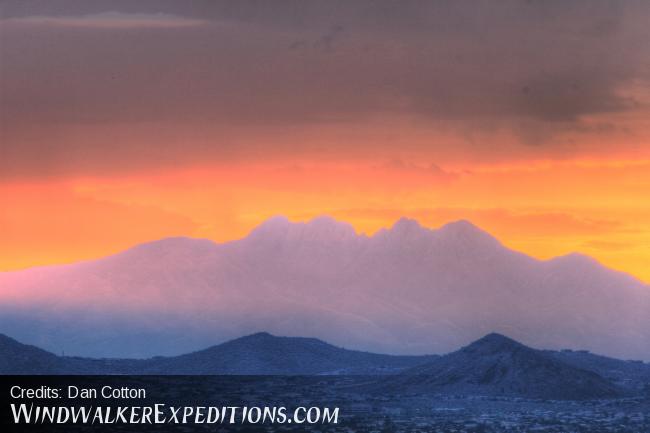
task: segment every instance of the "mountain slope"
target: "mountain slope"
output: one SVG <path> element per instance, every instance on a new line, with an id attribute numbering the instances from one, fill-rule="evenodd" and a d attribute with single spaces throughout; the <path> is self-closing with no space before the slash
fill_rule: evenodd
<path id="1" fill-rule="evenodd" d="M 4 375 L 21 374 L 60 374 L 63 370 L 63 364 L 60 357 L 48 352 L 33 346 L 22 344 L 4 335 L 0 334 L 0 374 Z"/>
<path id="2" fill-rule="evenodd" d="M 124 359 L 99 359 L 58 356 L 32 346 L 27 346 L 0 334 L 0 374 L 78 374 L 95 375 L 118 374 L 145 375 L 151 374 L 160 375 L 307 375 L 323 374 L 376 375 L 394 374 L 405 369 L 431 361 L 438 356 L 393 356 L 345 350 L 312 338 L 278 337 L 265 333 L 258 333 L 220 344 L 201 351 L 174 357 L 156 357 L 142 360 Z"/>
<path id="3" fill-rule="evenodd" d="M 267 375 L 284 374 L 299 375 L 328 374 L 391 374 L 435 359 L 437 356 L 394 356 L 368 353 L 341 349 L 314 338 L 290 337 L 278 337 L 265 333 L 259 333 L 237 339 L 200 351 L 176 357 L 153 361 L 145 368 L 146 374 L 223 374 Z"/>
<path id="4" fill-rule="evenodd" d="M 294 223 L 278 216 L 263 223 L 244 239 L 222 244 L 200 239 L 172 238 L 144 244 L 103 259 L 69 265 L 37 268 L 0 274 L 0 330 L 52 351 L 100 357 L 144 357 L 185 353 L 262 329 L 283 336 L 311 335 L 339 346 L 374 352 L 402 354 L 444 353 L 492 331 L 503 332 L 527 344 L 552 349 L 574 347 L 621 358 L 650 359 L 650 287 L 629 276 L 603 267 L 594 260 L 575 254 L 542 262 L 504 247 L 493 237 L 468 222 L 459 220 L 432 231 L 406 218 L 372 236 L 358 235 L 351 226 L 324 216 L 305 223 Z"/>
<path id="5" fill-rule="evenodd" d="M 383 392 L 407 394 L 438 393 L 442 394 L 504 396 L 543 399 L 563 399 L 574 400 L 618 397 L 624 395 L 623 391 L 615 385 L 594 372 L 578 368 L 548 356 L 543 352 L 530 348 L 499 334 L 490 334 L 468 346 L 424 365 L 407 370 L 395 377 L 388 379 L 378 387 Z"/>
<path id="6" fill-rule="evenodd" d="M 633 391 L 650 391 L 650 364 L 639 361 L 621 360 L 603 356 L 584 351 L 563 350 L 561 351 L 544 351 L 550 356 L 558 360 L 578 368 L 595 372 L 601 376 L 621 387 Z"/>
<path id="7" fill-rule="evenodd" d="M 567 351 L 558 352 L 534 350 L 501 335 L 491 334 L 453 353 L 443 356 L 392 356 L 345 350 L 313 338 L 277 337 L 264 332 L 243 337 L 200 351 L 174 357 L 156 357 L 142 360 L 126 359 L 97 359 L 73 357 L 61 357 L 32 346 L 25 345 L 0 334 L 0 374 L 29 375 L 51 374 L 88 375 L 126 374 L 133 375 L 346 375 L 385 376 L 373 385 L 362 385 L 364 391 L 394 394 L 436 394 L 482 396 L 500 396 L 553 399 L 582 399 L 609 398 L 646 393 L 649 388 L 644 380 L 648 379 L 648 365 L 636 362 L 622 361 L 579 352 Z"/>

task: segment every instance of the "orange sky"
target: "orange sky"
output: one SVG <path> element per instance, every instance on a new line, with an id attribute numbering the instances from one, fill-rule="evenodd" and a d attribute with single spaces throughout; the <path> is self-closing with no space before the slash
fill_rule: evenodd
<path id="1" fill-rule="evenodd" d="M 223 241 L 240 238 L 266 218 L 280 213 L 294 220 L 305 220 L 321 214 L 328 214 L 351 223 L 361 232 L 370 234 L 404 216 L 416 218 L 425 226 L 436 227 L 455 219 L 469 219 L 502 240 L 506 245 L 539 258 L 545 258 L 577 251 L 591 255 L 607 265 L 633 274 L 647 282 L 650 278 L 650 160 L 574 160 L 559 161 L 528 161 L 508 164 L 439 168 L 396 160 L 362 163 L 358 161 L 340 162 L 295 161 L 288 165 L 265 163 L 214 164 L 161 170 L 144 174 L 96 177 L 77 177 L 44 181 L 22 181 L 6 182 L 0 185 L 3 207 L 0 216 L 0 269 L 7 270 L 100 257 L 144 241 L 179 235 L 208 238 Z"/>
<path id="2" fill-rule="evenodd" d="M 219 241 L 241 238 L 266 218 L 280 213 L 298 221 L 325 214 L 350 222 L 361 232 L 371 233 L 403 216 L 415 218 L 433 228 L 455 219 L 469 219 L 512 247 L 542 259 L 578 250 L 650 283 L 650 2 L 419 2 L 381 0 L 346 2 L 280 2 L 269 9 L 256 2 L 208 2 L 197 8 L 193 2 L 97 2 L 3 2 L 0 20 L 0 271 L 101 257 L 145 241 L 180 235 L 210 238 Z"/>

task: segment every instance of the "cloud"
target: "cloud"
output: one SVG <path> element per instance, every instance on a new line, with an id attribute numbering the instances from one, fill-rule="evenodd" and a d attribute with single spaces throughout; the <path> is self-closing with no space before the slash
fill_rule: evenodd
<path id="1" fill-rule="evenodd" d="M 11 18 L 4 20 L 5 24 L 31 25 L 34 26 L 53 26 L 74 28 L 107 29 L 153 28 L 180 28 L 204 25 L 206 21 L 198 19 L 185 18 L 165 13 L 126 13 L 110 11 L 85 15 L 75 16 L 30 16 Z"/>
<path id="2" fill-rule="evenodd" d="M 446 170 L 434 163 L 426 164 L 422 165 L 411 162 L 405 162 L 401 159 L 396 158 L 388 161 L 376 167 L 376 169 L 383 171 L 392 171 L 400 173 L 409 174 L 420 175 L 426 178 L 435 179 L 445 183 L 456 179 L 459 175 L 457 173 Z"/>
<path id="3" fill-rule="evenodd" d="M 0 50 L 3 66 L 0 95 L 1 136 L 12 172 L 38 174 L 39 164 L 33 163 L 32 155 L 69 155 L 79 163 L 66 166 L 67 171 L 106 165 L 109 160 L 117 171 L 122 160 L 136 169 L 181 161 L 265 158 L 281 155 L 376 156 L 377 160 L 408 154 L 443 163 L 451 151 L 489 161 L 519 157 L 552 158 L 609 151 L 633 147 L 650 135 L 647 122 L 650 98 L 637 89 L 648 89 L 650 2 L 573 1 L 569 2 L 514 1 L 401 2 L 381 1 L 286 1 L 270 4 L 251 1 L 180 2 L 70 1 L 37 3 L 8 1 L 4 6 Z M 120 143 L 101 138 L 117 134 Z"/>
<path id="4" fill-rule="evenodd" d="M 624 251 L 632 249 L 638 245 L 634 242 L 630 241 L 620 241 L 598 240 L 588 240 L 583 243 L 583 246 L 588 249 L 592 249 L 604 251 Z"/>

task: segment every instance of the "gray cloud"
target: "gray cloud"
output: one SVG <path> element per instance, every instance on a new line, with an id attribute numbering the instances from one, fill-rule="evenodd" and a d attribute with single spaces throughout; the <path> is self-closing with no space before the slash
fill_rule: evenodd
<path id="1" fill-rule="evenodd" d="M 38 15 L 12 18 L 7 18 L 2 22 L 6 25 L 58 26 L 67 27 L 77 27 L 93 29 L 110 28 L 108 29 L 143 28 L 167 28 L 186 27 L 206 24 L 205 20 L 185 18 L 163 13 L 132 13 L 110 12 L 97 13 L 77 16 L 46 16 Z"/>
<path id="2" fill-rule="evenodd" d="M 638 1 L 510 1 L 502 2 L 466 1 L 291 1 L 269 2 L 245 1 L 113 1 L 7 2 L 3 5 L 0 52 L 3 62 L 0 86 L 2 133 L 8 146 L 21 147 L 6 151 L 13 166 L 28 154 L 40 152 L 46 135 L 53 154 L 64 151 L 70 132 L 105 125 L 116 129 L 151 125 L 152 133 L 161 125 L 178 125 L 180 130 L 201 131 L 212 145 L 196 154 L 221 157 L 226 150 L 219 138 L 219 129 L 243 125 L 248 129 L 306 126 L 336 123 L 362 123 L 378 116 L 405 116 L 429 127 L 480 131 L 502 128 L 516 132 L 524 144 L 540 144 L 561 131 L 580 131 L 586 115 L 610 116 L 646 108 L 624 89 L 632 82 L 648 82 L 650 60 L 649 35 L 650 3 Z M 155 154 L 158 144 L 149 144 L 142 154 Z M 91 150 L 86 155 L 103 155 L 102 150 Z M 298 143 L 288 150 L 301 152 Z M 252 153 L 275 150 L 251 149 Z M 165 149 L 173 159 L 174 149 Z M 179 151 L 188 152 L 187 142 Z"/>

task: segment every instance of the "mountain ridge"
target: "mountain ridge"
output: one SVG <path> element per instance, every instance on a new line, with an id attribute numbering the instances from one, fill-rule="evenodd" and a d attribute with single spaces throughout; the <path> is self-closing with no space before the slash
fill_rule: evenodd
<path id="1" fill-rule="evenodd" d="M 0 274 L 0 328 L 28 343 L 36 343 L 57 352 L 63 349 L 75 355 L 145 357 L 156 354 L 173 355 L 200 349 L 216 338 L 224 340 L 265 328 L 276 334 L 295 335 L 297 329 L 344 347 L 395 354 L 420 354 L 430 350 L 441 353 L 493 330 L 509 334 L 526 344 L 550 348 L 573 347 L 625 358 L 650 359 L 650 287 L 628 275 L 610 270 L 596 262 L 574 254 L 542 262 L 509 248 L 468 221 L 460 220 L 434 230 L 423 227 L 416 221 L 405 218 L 371 236 L 356 233 L 351 225 L 324 216 L 305 223 L 294 223 L 285 218 L 268 219 L 245 238 L 220 244 L 208 240 L 177 237 L 143 244 L 100 260 Z"/>
<path id="2" fill-rule="evenodd" d="M 445 394 L 469 396 L 503 396 L 539 399 L 572 400 L 615 398 L 627 396 L 633 394 L 632 390 L 623 388 L 604 378 L 595 371 L 585 369 L 575 364 L 568 364 L 542 351 L 528 347 L 516 341 L 497 333 L 492 333 L 456 351 L 440 357 L 429 362 L 404 371 L 376 386 L 375 391 L 403 394 Z"/>
<path id="3" fill-rule="evenodd" d="M 37 269 L 46 269 L 72 266 L 99 261 L 133 251 L 159 246 L 167 248 L 190 245 L 194 246 L 201 245 L 205 248 L 216 247 L 240 242 L 255 235 L 263 234 L 271 230 L 290 227 L 303 229 L 307 231 L 323 225 L 339 228 L 353 234 L 356 238 L 369 240 L 389 234 L 403 234 L 410 231 L 416 231 L 420 233 L 441 235 L 451 233 L 456 235 L 467 236 L 471 234 L 495 241 L 504 248 L 540 262 L 551 262 L 567 260 L 576 261 L 589 261 L 607 269 L 630 277 L 640 282 L 643 282 L 632 274 L 606 266 L 592 256 L 576 251 L 569 252 L 546 259 L 535 259 L 526 253 L 515 250 L 505 246 L 495 237 L 467 219 L 452 220 L 436 228 L 428 228 L 422 225 L 418 220 L 407 217 L 401 217 L 388 228 L 381 228 L 370 235 L 361 232 L 357 232 L 351 224 L 326 215 L 320 215 L 306 221 L 295 222 L 282 215 L 277 215 L 268 218 L 252 229 L 246 237 L 222 242 L 217 242 L 208 238 L 185 236 L 173 236 L 142 242 L 114 253 L 102 257 L 66 263 L 42 265 L 7 271 L 0 271 L 0 275 L 14 274 Z"/>
<path id="4" fill-rule="evenodd" d="M 146 359 L 100 359 L 58 356 L 33 346 L 25 345 L 0 333 L 0 374 L 107 375 L 280 375 L 297 376 L 330 375 L 364 376 L 362 387 L 366 392 L 403 395 L 442 394 L 472 396 L 496 396 L 571 400 L 613 398 L 646 394 L 650 389 L 650 364 L 623 361 L 571 350 L 555 351 L 533 349 L 498 333 L 491 333 L 446 355 L 396 356 L 345 350 L 312 337 L 290 337 L 276 336 L 266 332 L 257 332 L 194 352 L 172 357 L 154 357 Z"/>
<path id="5" fill-rule="evenodd" d="M 370 353 L 339 348 L 316 338 L 276 336 L 266 332 L 257 332 L 205 348 L 201 350 L 172 357 L 155 356 L 146 359 L 92 358 L 60 356 L 34 346 L 23 344 L 8 336 L 0 333 L 0 374 L 83 374 L 190 375 L 347 375 L 380 375 L 393 374 L 404 369 L 435 359 L 438 355 L 400 356 Z"/>

